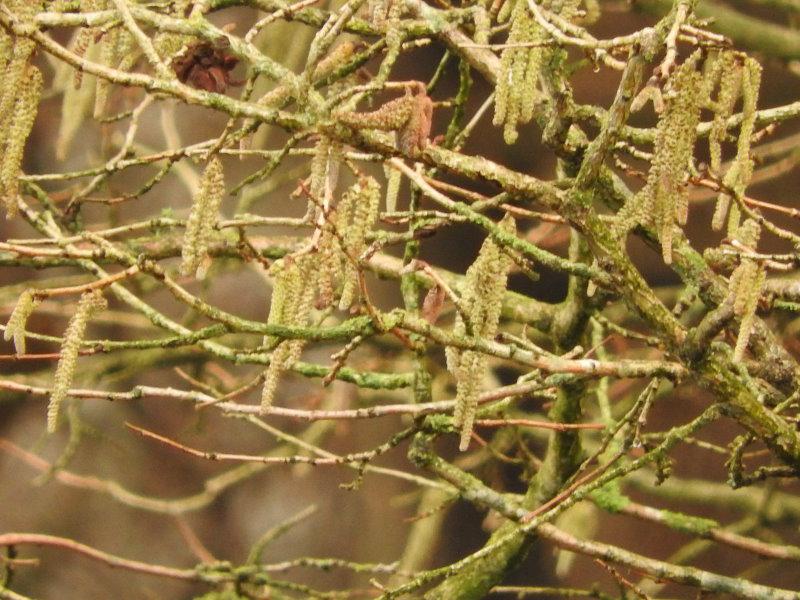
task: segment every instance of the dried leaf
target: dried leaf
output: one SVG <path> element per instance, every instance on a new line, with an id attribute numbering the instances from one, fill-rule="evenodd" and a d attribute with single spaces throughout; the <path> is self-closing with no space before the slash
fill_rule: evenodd
<path id="1" fill-rule="evenodd" d="M 435 324 L 442 310 L 446 296 L 445 290 L 440 285 L 436 284 L 428 291 L 424 299 L 421 312 L 424 319 L 431 324 Z"/>

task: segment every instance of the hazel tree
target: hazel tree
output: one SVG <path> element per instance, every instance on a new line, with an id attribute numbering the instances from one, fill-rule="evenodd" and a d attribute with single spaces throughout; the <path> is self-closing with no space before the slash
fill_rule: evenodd
<path id="1" fill-rule="evenodd" d="M 775 184 L 796 174 L 799 102 L 771 106 L 764 98 L 775 77 L 794 77 L 800 50 L 795 1 L 745 0 L 729 5 L 691 0 L 638 0 L 625 6 L 596 0 L 508 0 L 426 3 L 420 0 L 4 0 L 0 6 L 0 197 L 6 214 L 0 246 L 0 304 L 4 309 L 0 449 L 13 467 L 52 485 L 34 489 L 50 516 L 38 521 L 20 495 L 35 488 L 1 470 L 0 523 L 0 598 L 93 596 L 59 582 L 61 564 L 35 566 L 38 546 L 75 556 L 84 572 L 116 567 L 124 591 L 146 575 L 176 583 L 157 597 L 217 599 L 272 598 L 731 597 L 774 600 L 800 598 L 797 477 L 800 472 L 798 324 L 800 246 L 792 188 Z M 187 549 L 182 554 L 160 537 L 112 551 L 93 543 L 104 530 L 95 519 L 77 534 L 52 490 L 64 487 L 96 503 L 118 504 L 152 524 L 174 518 Z M 223 520 L 195 533 L 186 516 L 209 515 L 245 488 L 287 518 L 265 522 L 264 513 L 241 511 L 243 539 Z M 297 504 L 308 479 L 323 513 L 338 492 L 370 509 L 356 529 Z M 120 450 L 222 464 L 214 471 L 195 465 L 187 483 L 148 459 L 122 460 Z M 272 542 L 313 526 L 300 543 L 308 556 Z M 581 101 L 587 81 L 607 91 L 607 101 Z M 609 532 L 622 520 L 633 523 L 639 542 Z M 651 531 L 679 541 L 678 551 L 666 553 Z M 731 568 L 706 558 L 736 552 Z M 690 473 L 696 455 L 707 468 L 700 479 Z M 327 544 L 344 526 L 351 543 Z M 353 548 L 381 548 L 386 554 L 362 557 Z M 332 571 L 338 585 L 324 584 L 319 573 Z M 223 539 L 224 557 L 205 546 Z M 558 551 L 555 564 L 540 549 Z"/>

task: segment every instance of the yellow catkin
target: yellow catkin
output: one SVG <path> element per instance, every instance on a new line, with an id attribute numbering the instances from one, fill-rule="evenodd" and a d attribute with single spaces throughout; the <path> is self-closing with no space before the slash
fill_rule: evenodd
<path id="1" fill-rule="evenodd" d="M 737 153 L 723 179 L 723 187 L 727 190 L 731 190 L 736 197 L 741 197 L 745 192 L 753 174 L 753 163 L 750 153 L 751 141 L 754 131 L 761 76 L 761 66 L 753 59 L 746 57 L 744 61 L 741 79 L 742 113 L 742 121 L 737 142 Z M 740 215 L 738 206 L 734 205 L 728 216 L 728 236 L 734 236 L 739 224 Z M 715 226 L 725 217 L 719 217 L 715 213 Z M 720 196 L 729 196 L 724 191 Z"/>
<path id="2" fill-rule="evenodd" d="M 498 329 L 503 295 L 506 289 L 508 273 L 513 261 L 491 237 L 485 240 L 476 259 L 467 271 L 461 290 L 461 302 L 465 315 L 458 315 L 455 326 L 455 333 L 462 336 L 468 332 L 479 339 L 493 339 Z M 456 405 L 453 418 L 454 425 L 460 429 L 460 449 L 465 451 L 469 444 L 475 415 L 477 409 L 477 399 L 486 370 L 487 360 L 485 355 L 477 351 L 448 348 L 446 352 L 448 368 L 456 380 Z M 500 224 L 501 228 L 511 234 L 516 230 L 514 219 L 508 214 Z"/>
<path id="3" fill-rule="evenodd" d="M 766 274 L 762 265 L 754 259 L 744 257 L 732 273 L 729 282 L 728 302 L 732 305 L 735 316 L 740 319 L 740 327 L 734 351 L 734 360 L 741 360 L 746 350 L 755 320 L 755 315 L 762 290 L 765 282 Z M 760 237 L 760 226 L 753 220 L 749 219 L 738 228 L 736 239 L 750 250 L 755 251 Z"/>
<path id="4" fill-rule="evenodd" d="M 355 263 L 367 248 L 367 236 L 377 220 L 381 194 L 381 190 L 377 181 L 371 177 L 362 177 L 356 184 L 352 186 L 343 197 L 342 202 L 348 209 L 340 213 L 337 223 L 339 230 L 342 234 L 345 248 L 348 258 L 343 262 L 342 285 L 342 290 L 339 303 L 339 308 L 346 311 L 355 301 L 359 289 L 358 278 L 358 268 Z"/>
<path id="5" fill-rule="evenodd" d="M 343 275 L 344 259 L 341 249 L 341 243 L 332 229 L 326 226 L 319 240 L 317 255 L 318 263 L 318 283 L 319 289 L 316 306 L 321 309 L 330 307 L 336 301 L 339 285 Z"/>
<path id="6" fill-rule="evenodd" d="M 6 42 L 4 52 L 7 58 L 3 61 L 2 84 L 0 91 L 0 136 L 13 122 L 13 109 L 28 73 L 28 64 L 36 46 L 34 41 L 28 38 L 11 36 Z M 19 19 L 23 21 L 30 21 L 42 6 L 41 1 L 27 0 L 4 0 L 4 8 L 11 11 Z M 10 42 L 11 48 L 7 47 Z"/>
<path id="7" fill-rule="evenodd" d="M 225 184 L 222 164 L 216 156 L 209 160 L 203 175 L 187 224 L 182 250 L 182 260 L 180 271 L 182 275 L 188 276 L 194 273 L 198 279 L 204 278 L 209 264 L 208 249 L 214 228 L 219 217 L 219 210 L 225 191 Z"/>
<path id="8" fill-rule="evenodd" d="M 47 412 L 47 432 L 54 433 L 57 427 L 60 407 L 67 395 L 74 376 L 80 346 L 83 340 L 87 323 L 93 315 L 105 309 L 107 304 L 100 291 L 92 291 L 82 295 L 75 311 L 68 325 L 60 352 L 60 357 L 56 370 L 51 394 Z"/>
<path id="9" fill-rule="evenodd" d="M 657 127 L 652 163 L 645 186 L 627 202 L 625 206 L 619 211 L 614 229 L 619 237 L 623 238 L 630 229 L 640 224 L 653 226 L 658 234 L 664 262 L 670 264 L 672 260 L 672 241 L 675 224 L 684 225 L 688 216 L 688 191 L 686 185 L 686 178 L 696 139 L 696 129 L 699 122 L 702 99 L 703 77 L 695 68 L 698 55 L 694 55 L 680 66 L 672 76 L 665 99 L 665 109 Z"/>
<path id="10" fill-rule="evenodd" d="M 314 274 L 316 267 L 314 257 L 306 254 L 298 256 L 288 256 L 274 263 L 269 271 L 273 281 L 273 290 L 268 320 L 268 324 L 290 326 L 307 326 L 312 311 L 315 293 Z M 280 376 L 284 371 L 292 367 L 299 359 L 306 342 L 302 339 L 281 339 L 273 337 L 266 337 L 265 342 L 273 347 L 270 362 L 264 373 L 264 384 L 262 388 L 261 407 L 265 411 L 272 405 Z"/>
<path id="11" fill-rule="evenodd" d="M 12 50 L 3 72 L 3 84 L 0 90 L 0 145 L 4 145 L 7 138 L 7 132 L 13 123 L 14 115 L 14 107 L 20 95 L 20 90 L 24 86 L 26 75 L 28 71 L 28 61 L 35 47 L 34 43 L 27 39 L 14 39 Z"/>
<path id="12" fill-rule="evenodd" d="M 40 299 L 34 296 L 33 290 L 25 290 L 18 299 L 14 309 L 11 314 L 7 323 L 4 333 L 4 340 L 8 341 L 13 339 L 16 354 L 21 355 L 26 353 L 26 344 L 25 329 L 27 321 L 32 313 L 41 301 Z"/>
<path id="13" fill-rule="evenodd" d="M 761 291 L 765 282 L 766 273 L 762 268 L 756 268 L 747 291 L 746 302 L 741 310 L 740 321 L 740 327 L 734 351 L 734 360 L 738 362 L 742 360 L 748 344 L 755 321 L 756 310 Z"/>
<path id="14" fill-rule="evenodd" d="M 43 80 L 42 75 L 38 68 L 29 65 L 26 70 L 26 75 L 17 92 L 16 102 L 13 107 L 12 118 L 8 128 L 2 154 L 2 167 L 0 167 L 0 184 L 3 200 L 8 217 L 14 216 L 18 210 L 19 179 L 26 142 L 32 130 L 37 113 L 42 90 Z"/>
<path id="15" fill-rule="evenodd" d="M 553 55 L 553 50 L 545 47 L 521 47 L 520 44 L 545 44 L 550 36 L 536 21 L 529 9 L 525 0 L 519 0 L 514 3 L 506 2 L 506 5 L 513 5 L 509 12 L 504 8 L 498 16 L 498 20 L 509 18 L 511 26 L 507 42 L 509 46 L 502 51 L 500 69 L 496 87 L 494 125 L 503 127 L 504 141 L 512 145 L 518 137 L 518 126 L 531 121 L 539 94 L 538 88 L 542 69 L 546 67 Z M 575 0 L 543 0 L 541 7 L 570 21 L 576 16 L 579 2 Z"/>
<path id="16" fill-rule="evenodd" d="M 298 265 L 295 258 L 290 256 L 273 263 L 268 271 L 272 281 L 272 293 L 267 323 L 271 325 L 287 324 L 295 321 L 300 308 L 299 304 L 304 286 L 302 265 Z M 266 336 L 264 342 L 268 345 L 272 345 L 278 342 L 277 338 Z"/>
<path id="17" fill-rule="evenodd" d="M 710 167 L 713 173 L 719 174 L 721 167 L 721 144 L 725 138 L 727 130 L 727 119 L 732 115 L 736 103 L 741 94 L 742 74 L 743 70 L 741 62 L 733 51 L 723 51 L 716 59 L 710 78 L 713 84 L 718 78 L 718 88 L 714 97 L 709 104 L 714 113 L 712 127 L 709 136 Z"/>
<path id="18" fill-rule="evenodd" d="M 341 278 L 343 257 L 341 251 L 340 232 L 336 231 L 332 219 L 334 193 L 337 185 L 341 151 L 339 146 L 326 137 L 321 137 L 317 144 L 311 166 L 310 187 L 312 199 L 309 203 L 309 214 L 314 214 L 317 227 L 316 251 L 314 254 L 318 262 L 317 275 L 316 280 L 319 288 L 318 305 L 321 309 L 330 306 L 334 301 L 338 285 Z"/>

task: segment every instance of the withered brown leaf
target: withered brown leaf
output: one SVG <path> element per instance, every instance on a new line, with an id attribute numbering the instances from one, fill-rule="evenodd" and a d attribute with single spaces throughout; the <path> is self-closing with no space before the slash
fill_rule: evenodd
<path id="1" fill-rule="evenodd" d="M 446 296 L 445 290 L 440 285 L 436 284 L 429 289 L 424 299 L 421 312 L 424 319 L 432 325 L 436 322 L 442 310 Z"/>

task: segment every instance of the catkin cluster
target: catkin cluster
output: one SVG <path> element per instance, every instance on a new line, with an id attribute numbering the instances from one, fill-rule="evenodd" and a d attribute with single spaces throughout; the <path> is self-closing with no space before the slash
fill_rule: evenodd
<path id="1" fill-rule="evenodd" d="M 736 155 L 722 178 L 723 191 L 719 194 L 711 226 L 717 230 L 722 228 L 727 216 L 727 232 L 730 237 L 736 235 L 740 220 L 740 210 L 736 203 L 731 204 L 731 192 L 738 197 L 743 195 L 753 173 L 753 162 L 750 156 L 751 140 L 754 132 L 761 75 L 761 66 L 754 59 L 747 57 L 742 58 L 738 57 L 724 61 L 723 57 L 718 62 L 734 63 L 719 78 L 719 89 L 715 104 L 711 106 L 715 111 L 715 117 L 709 139 L 711 155 L 711 169 L 716 175 L 720 175 L 722 170 L 720 145 L 727 132 L 727 119 L 731 114 L 736 101 L 741 95 L 742 101 L 742 121 L 737 142 Z"/>
<path id="2" fill-rule="evenodd" d="M 66 397 L 74 377 L 78 355 L 88 321 L 95 314 L 104 310 L 107 306 L 106 300 L 100 291 L 92 291 L 83 294 L 65 332 L 59 360 L 56 370 L 47 413 L 47 430 L 51 433 L 56 430 L 59 416 L 60 407 Z"/>
<path id="3" fill-rule="evenodd" d="M 358 287 L 358 275 L 357 260 L 366 248 L 366 238 L 377 219 L 381 192 L 379 184 L 373 177 L 361 176 L 357 182 L 345 191 L 334 210 L 332 204 L 338 178 L 338 166 L 341 159 L 341 148 L 323 136 L 318 143 L 311 166 L 310 186 L 312 195 L 319 206 L 311 207 L 317 215 L 318 238 L 311 254 L 318 263 L 314 280 L 319 289 L 316 304 L 317 308 L 328 308 L 338 301 L 340 310 L 347 310 L 356 298 Z"/>
<path id="4" fill-rule="evenodd" d="M 503 126 L 504 141 L 512 145 L 518 137 L 517 126 L 527 123 L 532 119 L 539 94 L 538 86 L 542 70 L 553 57 L 553 50 L 542 46 L 549 40 L 549 35 L 537 22 L 527 5 L 527 0 L 506 0 L 498 14 L 498 22 L 511 21 L 511 26 L 507 42 L 508 47 L 503 50 L 501 57 L 501 70 L 497 80 L 495 104 L 494 126 Z M 540 5 L 544 9 L 565 19 L 570 20 L 574 18 L 580 4 L 579 0 L 544 0 Z"/>
<path id="5" fill-rule="evenodd" d="M 26 343 L 25 330 L 26 324 L 30 316 L 42 299 L 36 297 L 31 289 L 24 291 L 19 297 L 7 323 L 4 333 L 4 340 L 8 341 L 13 339 L 16 354 L 21 355 L 25 354 L 26 350 Z"/>
<path id="6" fill-rule="evenodd" d="M 347 310 L 356 299 L 358 291 L 358 269 L 356 261 L 367 248 L 367 236 L 377 220 L 381 195 L 381 190 L 377 181 L 371 177 L 364 176 L 346 191 L 339 203 L 335 222 L 337 230 L 340 234 L 344 252 L 342 267 L 342 287 L 338 306 L 342 310 Z"/>
<path id="7" fill-rule="evenodd" d="M 222 164 L 217 157 L 213 157 L 208 162 L 201 181 L 200 187 L 194 201 L 188 221 L 182 249 L 182 260 L 180 268 L 181 275 L 188 276 L 194 273 L 198 279 L 204 278 L 210 264 L 208 249 L 214 227 L 218 219 L 220 206 L 225 192 L 225 184 Z"/>
<path id="8" fill-rule="evenodd" d="M 271 325 L 298 326 L 308 325 L 315 298 L 316 287 L 313 283 L 318 272 L 316 257 L 311 254 L 288 255 L 275 262 L 270 268 L 273 285 L 272 295 L 267 323 Z M 261 401 L 262 410 L 266 410 L 272 405 L 279 378 L 282 372 L 292 367 L 299 359 L 306 342 L 302 339 L 280 339 L 268 336 L 264 339 L 266 344 L 274 346 L 264 378 Z"/>
<path id="9" fill-rule="evenodd" d="M 21 169 L 25 144 L 33 126 L 36 116 L 43 83 L 42 73 L 29 62 L 35 50 L 35 43 L 27 38 L 17 38 L 2 31 L 0 39 L 0 68 L 3 84 L 0 93 L 0 166 L 0 194 L 8 217 L 14 216 L 18 208 L 17 200 L 19 195 L 19 176 Z M 40 2 L 13 0 L 5 4 L 20 19 L 31 18 L 41 6 Z"/>
<path id="10" fill-rule="evenodd" d="M 743 70 L 743 64 L 736 52 L 728 50 L 722 50 L 708 60 L 707 84 L 709 89 L 709 107 L 714 113 L 711 130 L 708 138 L 709 144 L 710 168 L 713 173 L 719 174 L 721 170 L 722 144 L 726 137 L 727 131 L 727 119 L 732 115 L 737 101 L 740 96 Z"/>
<path id="11" fill-rule="evenodd" d="M 756 260 L 744 256 L 740 263 L 732 273 L 729 280 L 729 292 L 727 301 L 733 305 L 734 313 L 740 320 L 740 327 L 734 351 L 734 360 L 739 361 L 743 358 L 752 330 L 759 298 L 764 284 L 766 275 L 764 267 Z M 738 229 L 736 236 L 737 240 L 752 251 L 756 249 L 760 235 L 760 227 L 756 221 L 748 218 Z"/>
<path id="12" fill-rule="evenodd" d="M 308 211 L 315 216 L 316 229 L 315 256 L 320 264 L 315 280 L 319 288 L 318 305 L 322 308 L 330 306 L 334 300 L 337 284 L 341 277 L 341 248 L 337 236 L 337 232 L 331 224 L 332 204 L 338 181 L 341 152 L 340 146 L 332 142 L 329 138 L 322 136 L 317 143 L 311 164 L 310 185 L 311 198 L 309 202 Z"/>
<path id="13" fill-rule="evenodd" d="M 476 259 L 467 271 L 461 289 L 461 307 L 465 315 L 457 315 L 455 333 L 459 335 L 469 334 L 479 339 L 493 339 L 498 329 L 503 297 L 506 290 L 508 273 L 514 261 L 491 237 L 485 240 Z M 448 347 L 446 351 L 448 369 L 456 381 L 457 392 L 453 423 L 461 432 L 459 448 L 463 451 L 468 447 L 477 406 L 477 400 L 487 367 L 487 356 L 479 352 Z M 501 229 L 513 234 L 516 229 L 514 218 L 508 215 L 500 222 Z"/>
<path id="14" fill-rule="evenodd" d="M 672 260 L 672 241 L 675 224 L 684 225 L 688 217 L 688 192 L 686 180 L 689 166 L 692 159 L 697 127 L 704 95 L 703 76 L 695 69 L 699 55 L 695 54 L 678 68 L 671 77 L 664 99 L 665 103 L 664 111 L 657 127 L 652 163 L 645 186 L 627 202 L 619 212 L 614 230 L 622 239 L 630 229 L 640 224 L 654 226 L 659 236 L 664 263 L 670 264 Z"/>

